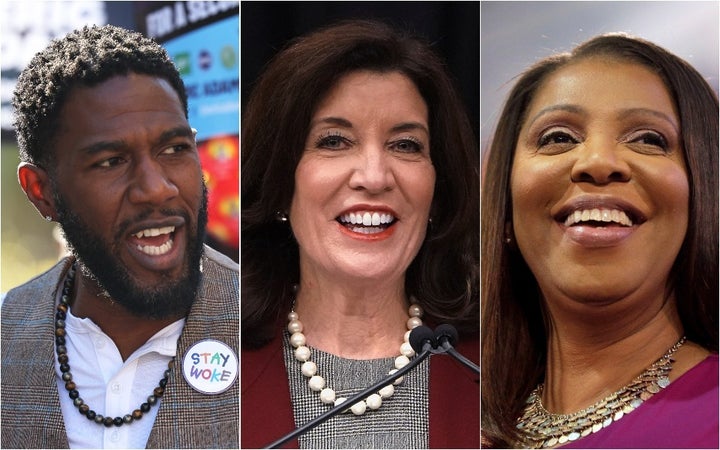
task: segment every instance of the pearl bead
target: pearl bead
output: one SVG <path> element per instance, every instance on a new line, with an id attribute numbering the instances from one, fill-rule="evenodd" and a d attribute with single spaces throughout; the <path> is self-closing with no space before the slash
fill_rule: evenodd
<path id="1" fill-rule="evenodd" d="M 365 413 L 367 405 L 364 401 L 360 401 L 352 406 L 351 409 L 354 415 L 361 415 Z"/>
<path id="2" fill-rule="evenodd" d="M 401 345 L 400 350 L 401 354 L 409 358 L 415 355 L 415 351 L 414 350 L 410 344 L 406 342 L 405 342 Z"/>
<path id="3" fill-rule="evenodd" d="M 381 407 L 382 403 L 382 399 L 380 395 L 376 394 L 371 394 L 366 400 L 367 407 L 373 410 L 376 410 Z"/>
<path id="4" fill-rule="evenodd" d="M 320 393 L 320 399 L 323 403 L 330 404 L 334 404 L 335 400 L 335 391 L 329 388 L 324 388 Z"/>
<path id="5" fill-rule="evenodd" d="M 336 406 L 343 403 L 348 399 L 344 397 L 342 397 L 335 400 L 334 406 Z M 347 408 L 343 410 L 342 413 L 346 413 L 350 411 L 350 408 Z"/>
<path id="6" fill-rule="evenodd" d="M 416 304 L 413 304 L 409 306 L 408 312 L 411 317 L 419 317 L 423 315 L 423 311 L 422 307 Z"/>
<path id="7" fill-rule="evenodd" d="M 398 385 L 402 383 L 404 379 L 404 376 L 400 376 L 400 377 L 396 379 L 393 383 L 393 385 Z M 398 369 L 393 369 L 388 372 L 389 375 L 392 375 L 398 371 Z"/>
<path id="8" fill-rule="evenodd" d="M 391 384 L 384 387 L 378 392 L 379 394 L 383 399 L 391 397 L 394 393 L 394 386 Z"/>
<path id="9" fill-rule="evenodd" d="M 407 322 L 407 328 L 410 330 L 422 325 L 422 320 L 418 317 L 410 317 Z"/>
<path id="10" fill-rule="evenodd" d="M 292 334 L 290 338 L 290 342 L 293 347 L 297 348 L 306 344 L 306 339 L 303 333 L 299 332 L 297 332 Z"/>
<path id="11" fill-rule="evenodd" d="M 298 320 L 291 320 L 288 324 L 287 330 L 288 328 L 289 333 L 293 334 L 297 332 L 302 332 L 303 330 L 303 324 Z"/>
<path id="12" fill-rule="evenodd" d="M 297 360 L 303 362 L 307 361 L 310 357 L 311 352 L 309 348 L 305 346 L 301 346 L 296 349 L 294 353 Z"/>
<path id="13" fill-rule="evenodd" d="M 314 376 L 317 372 L 317 367 L 315 363 L 311 361 L 307 361 L 302 364 L 301 369 L 303 375 L 307 377 L 311 377 Z"/>
<path id="14" fill-rule="evenodd" d="M 395 358 L 395 368 L 400 369 L 407 365 L 410 362 L 408 357 L 404 355 L 401 355 Z"/>
<path id="15" fill-rule="evenodd" d="M 296 312 L 292 311 L 288 314 L 288 322 L 287 329 L 291 335 L 289 342 L 295 348 L 294 353 L 296 359 L 302 363 L 301 368 L 302 374 L 309 379 L 308 385 L 312 391 L 319 392 L 321 403 L 339 405 L 347 401 L 345 397 L 336 398 L 336 394 L 334 390 L 326 386 L 326 382 L 323 377 L 317 375 L 318 369 L 316 364 L 310 361 L 311 351 L 306 345 L 306 338 L 303 333 L 303 325 Z M 415 303 L 415 298 L 410 298 L 413 303 L 409 306 L 408 313 L 409 317 L 406 323 L 408 331 L 404 333 L 403 342 L 400 348 L 401 355 L 395 358 L 394 364 L 396 368 L 389 372 L 390 376 L 399 370 L 409 364 L 410 360 L 416 353 L 409 343 L 410 334 L 413 329 L 423 324 L 421 317 L 424 309 Z M 403 382 L 404 376 L 400 376 L 392 383 L 382 388 L 378 393 L 370 395 L 366 400 L 355 403 L 350 409 L 356 415 L 361 415 L 365 413 L 367 408 L 374 410 L 382 407 L 382 400 L 391 397 L 394 393 L 394 386 L 399 385 Z"/>
<path id="16" fill-rule="evenodd" d="M 308 382 L 308 384 L 311 390 L 318 392 L 322 390 L 325 386 L 325 381 L 321 376 L 315 375 L 316 376 L 312 376 Z"/>

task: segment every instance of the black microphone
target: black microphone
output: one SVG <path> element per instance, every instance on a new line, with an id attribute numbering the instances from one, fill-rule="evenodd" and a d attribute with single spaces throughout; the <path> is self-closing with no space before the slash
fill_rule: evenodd
<path id="1" fill-rule="evenodd" d="M 431 329 L 426 326 L 418 326 L 411 331 L 409 338 L 409 342 L 417 354 L 407 365 L 373 385 L 358 393 L 312 420 L 279 439 L 264 448 L 277 448 L 292 439 L 312 429 L 351 407 L 386 386 L 390 384 L 414 368 L 433 353 L 433 349 L 437 346 L 435 335 Z"/>
<path id="2" fill-rule="evenodd" d="M 439 350 L 434 353 L 447 353 L 470 369 L 479 374 L 480 370 L 478 366 L 458 352 L 453 346 L 458 342 L 459 335 L 455 327 L 449 324 L 440 324 L 435 330 L 434 336 L 437 341 Z"/>

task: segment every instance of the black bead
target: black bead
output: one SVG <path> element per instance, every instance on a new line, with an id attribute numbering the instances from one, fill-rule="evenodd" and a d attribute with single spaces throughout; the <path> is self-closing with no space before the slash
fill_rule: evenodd
<path id="1" fill-rule="evenodd" d="M 151 408 L 163 394 L 175 360 L 174 356 L 168 363 L 168 369 L 164 371 L 164 377 L 159 381 L 158 386 L 142 405 L 131 413 L 121 417 L 105 417 L 92 410 L 83 400 L 72 379 L 67 352 L 65 322 L 69 308 L 68 304 L 73 285 L 75 273 L 73 269 L 68 273 L 68 277 L 64 286 L 62 300 L 57 307 L 55 319 L 56 350 L 58 355 L 57 359 L 62 373 L 62 377 L 69 396 L 80 413 L 96 423 L 107 427 L 118 426 L 131 423 L 142 418 L 143 414 L 149 412 Z"/>

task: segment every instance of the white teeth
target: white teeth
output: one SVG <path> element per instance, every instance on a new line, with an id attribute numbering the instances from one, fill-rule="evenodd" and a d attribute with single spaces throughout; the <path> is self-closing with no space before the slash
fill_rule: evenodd
<path id="1" fill-rule="evenodd" d="M 565 221 L 565 226 L 570 226 L 582 222 L 593 221 L 598 222 L 617 223 L 621 225 L 630 227 L 634 224 L 624 211 L 613 209 L 599 209 L 595 208 L 590 210 L 578 210 L 568 215 Z"/>
<path id="2" fill-rule="evenodd" d="M 137 249 L 142 252 L 148 255 L 155 256 L 163 255 L 169 252 L 173 248 L 173 243 L 172 239 L 170 239 L 160 246 L 153 246 L 147 245 L 145 246 L 137 245 Z"/>
<path id="3" fill-rule="evenodd" d="M 167 226 L 169 227 L 156 228 L 152 228 L 146 229 L 134 234 L 138 238 L 158 236 L 164 234 L 169 234 L 175 231 L 175 226 Z"/>
<path id="4" fill-rule="evenodd" d="M 366 212 L 352 212 L 339 217 L 340 222 L 345 224 L 360 225 L 367 227 L 378 227 L 382 225 L 386 225 L 391 223 L 396 219 L 393 215 L 385 213 L 365 211 Z"/>

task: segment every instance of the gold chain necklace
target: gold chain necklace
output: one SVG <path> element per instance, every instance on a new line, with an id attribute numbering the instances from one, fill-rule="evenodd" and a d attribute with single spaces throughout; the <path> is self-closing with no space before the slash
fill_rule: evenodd
<path id="1" fill-rule="evenodd" d="M 548 412 L 542 404 L 543 383 L 539 385 L 529 396 L 523 414 L 518 420 L 517 427 L 523 440 L 516 445 L 532 448 L 549 448 L 567 443 L 597 432 L 635 410 L 644 402 L 670 384 L 668 376 L 674 361 L 672 356 L 685 341 L 684 336 L 676 343 L 660 358 L 626 386 L 583 410 L 570 414 L 555 414 Z"/>

